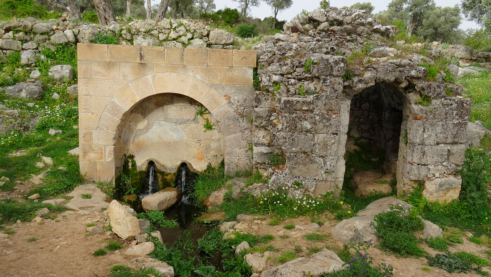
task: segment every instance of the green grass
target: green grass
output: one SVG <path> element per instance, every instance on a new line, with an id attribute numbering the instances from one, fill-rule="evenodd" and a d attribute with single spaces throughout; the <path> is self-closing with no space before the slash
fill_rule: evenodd
<path id="1" fill-rule="evenodd" d="M 52 212 L 62 212 L 68 209 L 61 206 L 54 206 L 50 204 L 45 204 L 33 202 L 32 201 L 21 203 L 8 199 L 4 199 L 3 202 L 0 202 L 0 214 L 3 220 L 9 222 L 15 222 L 18 220 L 25 221 L 29 221 L 35 217 L 35 212 L 40 209 L 44 208 L 48 208 Z"/>
<path id="2" fill-rule="evenodd" d="M 288 224 L 290 225 L 285 225 L 283 228 L 287 230 L 290 230 L 295 228 L 295 225 L 293 224 Z"/>
<path id="3" fill-rule="evenodd" d="M 468 239 L 471 243 L 472 242 L 479 245 L 483 244 L 483 239 L 476 237 L 471 237 Z"/>
<path id="4" fill-rule="evenodd" d="M 15 231 L 9 228 L 7 228 L 3 230 L 3 233 L 8 235 L 12 235 L 16 233 Z"/>
<path id="5" fill-rule="evenodd" d="M 326 240 L 329 237 L 326 235 L 316 233 L 312 233 L 304 236 L 304 239 L 310 241 L 318 242 L 322 242 Z"/>
<path id="6" fill-rule="evenodd" d="M 307 250 L 308 250 L 308 254 L 309 256 L 316 253 L 320 252 L 323 249 L 319 247 L 308 247 Z"/>
<path id="7" fill-rule="evenodd" d="M 291 237 L 288 235 L 280 235 L 279 237 L 282 239 L 287 239 Z"/>
<path id="8" fill-rule="evenodd" d="M 448 251 L 448 245 L 447 241 L 443 238 L 436 237 L 438 238 L 432 238 L 428 239 L 427 244 L 428 242 L 428 246 L 436 250 L 441 251 Z"/>
<path id="9" fill-rule="evenodd" d="M 481 121 L 486 128 L 491 129 L 491 94 L 488 92 L 491 88 L 491 78 L 488 72 L 484 72 L 477 76 L 465 76 L 459 79 L 458 79 L 457 83 L 465 87 L 465 89 L 463 93 L 464 97 L 471 99 L 472 103 L 471 110 L 471 114 L 470 121 L 473 122 L 477 120 Z"/>
<path id="10" fill-rule="evenodd" d="M 155 211 L 150 211 L 138 214 L 137 217 L 140 218 L 149 220 L 152 225 L 155 226 L 159 226 L 165 228 L 173 228 L 178 226 L 178 224 L 176 220 L 169 220 L 164 216 L 164 212 L 163 211 L 159 211 L 153 210 Z"/>
<path id="11" fill-rule="evenodd" d="M 103 256 L 107 254 L 107 251 L 103 249 L 100 249 L 96 250 L 93 254 L 93 256 Z"/>
<path id="12" fill-rule="evenodd" d="M 294 259 L 297 257 L 295 253 L 288 251 L 279 256 L 278 261 L 281 263 L 285 263 Z"/>
<path id="13" fill-rule="evenodd" d="M 150 276 L 157 277 L 164 277 L 164 275 L 160 273 L 156 270 L 154 268 L 134 270 L 128 267 L 121 265 L 116 265 L 118 266 L 113 266 L 111 269 L 111 274 L 107 276 L 110 277 L 146 277 Z"/>
<path id="14" fill-rule="evenodd" d="M 274 219 L 272 220 L 267 224 L 271 226 L 276 226 L 280 224 L 280 221 L 278 219 Z"/>
<path id="15" fill-rule="evenodd" d="M 37 238 L 33 237 L 26 240 L 29 242 L 34 242 L 38 240 Z"/>
<path id="16" fill-rule="evenodd" d="M 432 270 L 430 268 L 426 267 L 422 267 L 422 270 L 426 272 L 430 272 Z"/>
<path id="17" fill-rule="evenodd" d="M 124 246 L 122 244 L 112 240 L 111 239 L 105 247 L 105 249 L 109 250 L 110 251 L 116 251 L 124 248 Z"/>
<path id="18" fill-rule="evenodd" d="M 89 223 L 85 226 L 89 227 L 93 227 L 96 226 L 96 223 Z"/>
<path id="19" fill-rule="evenodd" d="M 81 195 L 83 199 L 91 199 L 92 198 L 91 194 L 83 194 Z"/>

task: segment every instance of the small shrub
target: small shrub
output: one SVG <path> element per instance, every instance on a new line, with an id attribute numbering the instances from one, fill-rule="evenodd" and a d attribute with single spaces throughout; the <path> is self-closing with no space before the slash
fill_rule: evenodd
<path id="1" fill-rule="evenodd" d="M 424 226 L 423 222 L 417 215 L 418 211 L 414 207 L 408 215 L 404 215 L 401 210 L 394 210 L 380 214 L 375 217 L 375 226 L 376 234 L 380 239 L 380 247 L 385 250 L 393 252 L 403 257 L 411 256 L 420 257 L 426 253 L 418 245 L 418 240 L 413 233 L 419 230 L 423 230 Z"/>
<path id="2" fill-rule="evenodd" d="M 319 252 L 323 249 L 319 247 L 308 247 L 307 249 L 308 251 L 308 255 L 311 255 Z"/>
<path id="3" fill-rule="evenodd" d="M 278 237 L 282 238 L 280 239 L 287 239 L 291 237 L 288 235 L 282 235 Z"/>
<path id="4" fill-rule="evenodd" d="M 100 249 L 96 251 L 93 253 L 93 256 L 103 256 L 107 254 L 107 251 L 103 249 Z"/>
<path id="5" fill-rule="evenodd" d="M 93 227 L 96 226 L 96 223 L 89 223 L 85 226 L 89 227 Z"/>
<path id="6" fill-rule="evenodd" d="M 295 187 L 300 188 L 303 186 L 303 183 L 296 181 L 294 181 L 293 184 Z"/>
<path id="7" fill-rule="evenodd" d="M 84 199 L 91 199 L 92 198 L 91 194 L 81 194 L 81 197 Z"/>
<path id="8" fill-rule="evenodd" d="M 435 257 L 428 257 L 428 264 L 433 267 L 437 267 L 445 270 L 450 273 L 469 273 L 473 270 L 479 270 L 479 267 L 473 265 L 469 260 L 463 259 L 453 254 L 447 253 L 445 254 L 436 254 Z"/>
<path id="9" fill-rule="evenodd" d="M 431 270 L 430 268 L 426 267 L 422 267 L 422 270 L 428 272 L 432 271 Z"/>
<path id="10" fill-rule="evenodd" d="M 285 225 L 283 228 L 287 230 L 290 230 L 295 228 L 295 225 L 293 224 L 288 224 L 290 225 Z"/>
<path id="11" fill-rule="evenodd" d="M 238 26 L 237 33 L 238 36 L 244 38 L 250 38 L 254 37 L 258 35 L 256 31 L 255 32 L 256 26 L 256 24 L 249 25 L 245 24 L 243 25 Z"/>
<path id="12" fill-rule="evenodd" d="M 26 240 L 29 242 L 34 242 L 38 240 L 37 238 L 33 237 Z"/>
<path id="13" fill-rule="evenodd" d="M 452 92 L 450 88 L 448 87 L 446 87 L 445 90 L 447 96 L 451 96 L 452 94 Z"/>
<path id="14" fill-rule="evenodd" d="M 279 84 L 274 84 L 274 91 L 279 91 L 281 87 L 281 85 Z"/>
<path id="15" fill-rule="evenodd" d="M 428 239 L 428 246 L 436 250 L 443 251 L 448 251 L 447 241 L 446 240 L 442 238 L 436 237 L 437 238 L 432 238 Z"/>
<path id="16" fill-rule="evenodd" d="M 488 266 L 489 264 L 486 260 L 479 257 L 474 254 L 462 251 L 458 251 L 460 252 L 453 253 L 453 254 L 461 259 L 469 262 L 478 266 Z"/>
<path id="17" fill-rule="evenodd" d="M 286 163 L 286 159 L 285 156 L 275 153 L 274 153 L 270 155 L 270 164 L 273 166 L 277 166 L 284 165 Z"/>
<path id="18" fill-rule="evenodd" d="M 82 14 L 82 20 L 87 22 L 90 23 L 99 24 L 99 19 L 98 21 L 97 13 L 94 11 L 87 11 Z"/>
<path id="19" fill-rule="evenodd" d="M 3 233 L 8 235 L 12 235 L 16 233 L 15 231 L 9 228 L 7 228 L 3 230 Z"/>
<path id="20" fill-rule="evenodd" d="M 98 44 L 119 44 L 119 40 L 118 37 L 114 36 L 111 34 L 109 34 L 107 35 L 101 32 L 99 32 L 93 41 L 93 43 Z"/>
<path id="21" fill-rule="evenodd" d="M 166 219 L 163 212 L 161 211 L 150 211 L 143 213 L 139 213 L 136 218 L 141 218 L 149 220 L 152 225 L 157 225 L 164 228 L 173 228 L 178 226 L 178 224 L 176 220 L 170 220 Z"/>
<path id="22" fill-rule="evenodd" d="M 429 106 L 430 102 L 431 104 L 432 99 L 433 98 L 425 94 L 423 94 L 420 99 L 418 99 L 416 100 L 416 104 L 418 104 L 424 106 Z"/>
<path id="23" fill-rule="evenodd" d="M 342 75 L 343 80 L 347 81 L 348 80 L 352 80 L 354 76 L 352 72 L 350 71 L 346 71 L 343 75 L 343 77 Z"/>
<path id="24" fill-rule="evenodd" d="M 280 224 L 280 221 L 278 219 L 274 219 L 272 220 L 267 224 L 271 226 L 276 226 Z"/>
<path id="25" fill-rule="evenodd" d="M 285 263 L 294 259 L 297 257 L 295 253 L 288 251 L 279 256 L 279 259 L 278 259 L 280 263 Z"/>
<path id="26" fill-rule="evenodd" d="M 303 83 L 298 91 L 298 94 L 304 96 L 306 95 L 306 92 L 304 88 L 304 87 Z"/>
<path id="27" fill-rule="evenodd" d="M 303 252 L 302 247 L 300 245 L 296 244 L 294 244 L 294 250 L 296 253 L 300 253 Z"/>
<path id="28" fill-rule="evenodd" d="M 311 67 L 313 63 L 313 62 L 312 58 L 309 58 L 306 62 L 304 67 L 304 71 L 306 72 L 310 72 L 311 71 Z"/>
<path id="29" fill-rule="evenodd" d="M 309 241 L 320 242 L 325 241 L 328 236 L 316 233 L 312 233 L 310 234 L 304 235 L 304 239 Z"/>
<path id="30" fill-rule="evenodd" d="M 214 130 L 215 123 L 213 123 L 207 118 L 205 118 L 205 124 L 204 122 L 203 126 L 205 130 L 205 132 L 209 131 Z"/>
<path id="31" fill-rule="evenodd" d="M 125 247 L 122 244 L 112 240 L 111 239 L 105 247 L 105 249 L 112 251 L 116 251 L 121 249 Z"/>
<path id="32" fill-rule="evenodd" d="M 253 86 L 256 91 L 260 91 L 261 90 L 259 76 L 257 73 L 257 68 L 254 68 L 253 71 Z"/>

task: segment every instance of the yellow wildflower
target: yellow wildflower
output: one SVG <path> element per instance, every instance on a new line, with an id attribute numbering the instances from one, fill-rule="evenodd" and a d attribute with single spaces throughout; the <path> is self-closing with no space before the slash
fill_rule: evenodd
<path id="1" fill-rule="evenodd" d="M 348 211 L 348 214 L 351 214 L 351 211 Z"/>
<path id="2" fill-rule="evenodd" d="M 343 204 L 343 201 L 341 201 L 340 204 Z"/>
<path id="3" fill-rule="evenodd" d="M 260 204 L 264 203 L 262 202 L 264 201 L 260 201 Z"/>

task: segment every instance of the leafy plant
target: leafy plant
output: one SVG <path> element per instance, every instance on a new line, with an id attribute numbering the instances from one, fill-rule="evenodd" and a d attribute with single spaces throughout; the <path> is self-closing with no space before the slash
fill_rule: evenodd
<path id="1" fill-rule="evenodd" d="M 418 210 L 413 208 L 406 216 L 402 210 L 392 210 L 388 212 L 382 213 L 376 216 L 373 225 L 376 231 L 376 235 L 380 238 L 380 247 L 385 250 L 395 253 L 403 257 L 411 256 L 420 257 L 426 253 L 418 245 L 418 240 L 413 233 L 419 230 L 423 230 L 424 225 L 421 219 L 417 216 Z"/>
<path id="2" fill-rule="evenodd" d="M 429 106 L 430 102 L 431 104 L 432 99 L 433 98 L 425 94 L 422 94 L 421 98 L 416 100 L 416 104 L 418 104 L 424 106 Z"/>
<path id="3" fill-rule="evenodd" d="M 459 197 L 460 201 L 464 202 L 475 210 L 477 213 L 489 210 L 487 205 L 488 197 L 488 193 L 486 184 L 490 181 L 491 155 L 486 150 L 468 148 L 465 153 L 465 163 L 460 171 L 462 175 L 462 188 Z"/>
<path id="4" fill-rule="evenodd" d="M 244 38 L 251 38 L 257 36 L 258 34 L 255 29 L 256 29 L 256 24 L 249 25 L 246 24 L 238 26 L 237 33 L 238 36 Z"/>
<path id="5" fill-rule="evenodd" d="M 428 246 L 436 250 L 443 251 L 448 251 L 448 244 L 446 240 L 442 238 L 438 237 L 434 238 L 432 238 L 428 239 L 427 244 L 428 242 Z"/>
<path id="6" fill-rule="evenodd" d="M 84 199 L 91 199 L 92 198 L 91 194 L 81 194 L 81 197 Z"/>
<path id="7" fill-rule="evenodd" d="M 107 276 L 110 277 L 146 277 L 150 276 L 157 277 L 163 277 L 166 276 L 162 274 L 155 269 L 154 268 L 134 270 L 128 267 L 121 265 L 116 265 L 111 268 L 111 274 Z"/>
<path id="8" fill-rule="evenodd" d="M 459 236 L 453 235 L 446 235 L 445 238 L 448 242 L 453 243 L 463 243 L 464 241 Z"/>
<path id="9" fill-rule="evenodd" d="M 143 213 L 139 213 L 136 218 L 141 218 L 149 220 L 152 225 L 157 225 L 164 228 L 173 228 L 178 226 L 178 224 L 176 220 L 170 220 L 166 219 L 163 212 L 154 210 L 155 211 L 150 211 Z"/>
<path id="10" fill-rule="evenodd" d="M 471 237 L 468 239 L 471 243 L 472 242 L 479 245 L 483 244 L 483 239 L 476 237 Z"/>
<path id="11" fill-rule="evenodd" d="M 99 21 L 97 15 L 95 11 L 87 11 L 82 14 L 82 20 L 89 23 L 99 24 Z"/>
<path id="12" fill-rule="evenodd" d="M 303 83 L 298 91 L 298 94 L 304 96 L 306 95 L 306 92 L 304 88 L 304 87 Z"/>
<path id="13" fill-rule="evenodd" d="M 281 222 L 277 219 L 275 219 L 271 220 L 268 224 L 268 225 L 273 226 L 279 225 L 280 223 Z"/>
<path id="14" fill-rule="evenodd" d="M 279 91 L 281 87 L 282 86 L 278 83 L 279 84 L 274 84 L 274 91 Z"/>
<path id="15" fill-rule="evenodd" d="M 96 250 L 93 254 L 93 256 L 103 256 L 107 254 L 107 251 L 103 249 L 100 249 Z"/>
<path id="16" fill-rule="evenodd" d="M 294 181 L 293 184 L 295 187 L 300 188 L 303 186 L 303 183 L 296 181 Z"/>
<path id="17" fill-rule="evenodd" d="M 105 34 L 100 31 L 99 32 L 93 41 L 93 43 L 98 44 L 119 44 L 119 39 L 118 37 L 111 34 Z"/>
<path id="18" fill-rule="evenodd" d="M 471 262 L 468 260 L 463 259 L 453 254 L 448 253 L 444 254 L 436 254 L 435 257 L 428 257 L 428 264 L 433 267 L 437 267 L 445 270 L 450 273 L 469 273 L 473 270 L 479 271 L 481 269 L 477 266 L 473 266 Z"/>
<path id="19" fill-rule="evenodd" d="M 276 153 L 272 153 L 269 158 L 271 166 L 277 166 L 284 165 L 286 162 L 286 160 L 285 156 Z"/>
<path id="20" fill-rule="evenodd" d="M 393 267 L 384 263 L 377 266 L 373 268 L 373 259 L 371 255 L 366 252 L 373 245 L 371 241 L 367 241 L 362 243 L 345 245 L 345 246 L 340 256 L 344 258 L 347 268 L 343 270 L 333 272 L 328 275 L 324 274 L 323 277 L 346 277 L 359 276 L 382 277 L 388 277 L 393 276 Z M 350 254 L 354 252 L 354 256 Z"/>
<path id="21" fill-rule="evenodd" d="M 96 223 L 90 223 L 86 224 L 86 227 L 92 227 L 96 226 Z"/>
<path id="22" fill-rule="evenodd" d="M 202 106 L 198 106 L 197 110 L 196 111 L 196 116 L 201 116 L 202 118 L 205 114 L 209 114 L 210 113 L 206 108 Z"/>
<path id="23" fill-rule="evenodd" d="M 449 87 L 446 87 L 445 90 L 447 96 L 451 96 L 452 94 L 452 92 Z"/>
<path id="24" fill-rule="evenodd" d="M 312 233 L 310 234 L 304 235 L 304 239 L 309 241 L 320 242 L 325 241 L 328 236 L 326 235 L 316 233 Z"/>
<path id="25" fill-rule="evenodd" d="M 311 71 L 311 67 L 313 63 L 313 62 L 312 58 L 309 58 L 306 62 L 304 67 L 304 71 L 306 72 L 310 72 Z"/>
<path id="26" fill-rule="evenodd" d="M 205 130 L 205 132 L 209 131 L 214 130 L 215 123 L 213 123 L 207 118 L 205 118 L 205 124 L 204 122 L 203 126 Z"/>
<path id="27" fill-rule="evenodd" d="M 253 71 L 253 86 L 256 91 L 260 91 L 261 90 L 259 76 L 257 73 L 257 68 L 254 68 Z"/>
<path id="28" fill-rule="evenodd" d="M 343 75 L 343 77 L 342 75 L 343 80 L 347 81 L 348 80 L 352 80 L 354 76 L 352 72 L 350 71 L 346 71 Z"/>

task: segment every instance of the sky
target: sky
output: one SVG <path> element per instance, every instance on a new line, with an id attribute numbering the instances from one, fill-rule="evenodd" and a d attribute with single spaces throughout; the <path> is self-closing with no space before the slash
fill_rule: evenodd
<path id="1" fill-rule="evenodd" d="M 293 0 L 293 4 L 290 8 L 279 13 L 278 18 L 280 20 L 284 20 L 288 21 L 301 12 L 302 10 L 311 11 L 319 7 L 320 0 Z M 387 7 L 391 0 L 379 0 L 375 1 L 363 0 L 331 0 L 331 6 L 338 7 L 349 6 L 358 2 L 371 2 L 375 8 L 374 13 L 387 9 Z M 250 15 L 257 18 L 263 18 L 273 15 L 272 10 L 267 4 L 260 0 L 260 6 L 251 8 Z M 238 8 L 239 4 L 231 0 L 215 0 L 215 2 L 217 9 L 232 8 Z M 436 6 L 451 6 L 460 5 L 461 0 L 435 0 Z M 472 21 L 462 20 L 460 27 L 461 29 L 466 30 L 470 28 L 479 28 L 479 25 Z M 156 4 L 160 3 L 160 0 L 152 0 L 152 4 Z"/>

